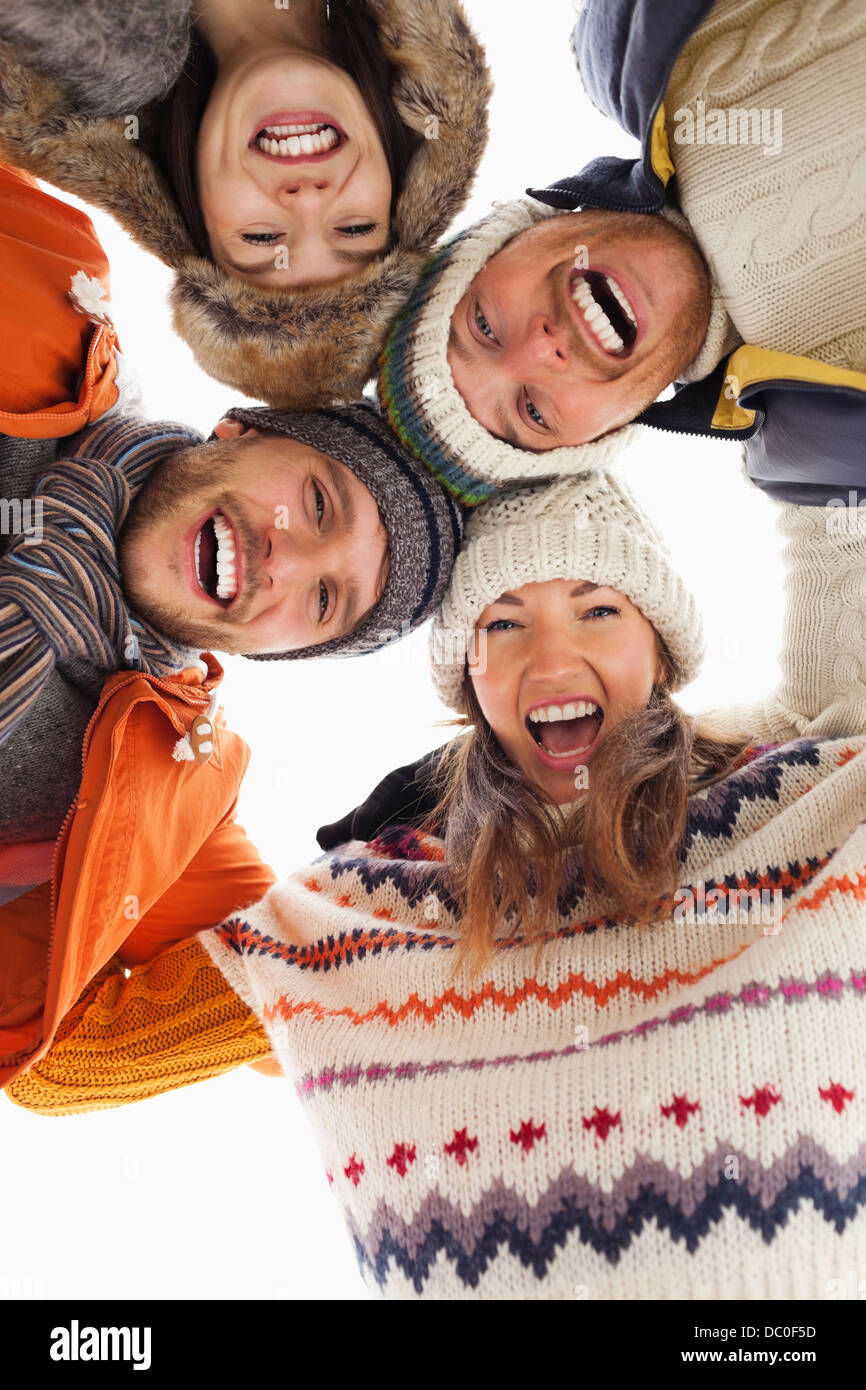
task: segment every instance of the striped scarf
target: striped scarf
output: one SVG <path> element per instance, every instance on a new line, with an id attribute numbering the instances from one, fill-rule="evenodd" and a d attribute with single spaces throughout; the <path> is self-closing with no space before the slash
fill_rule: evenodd
<path id="1" fill-rule="evenodd" d="M 79 437 L 79 450 L 71 457 L 57 461 L 41 478 L 34 492 L 42 513 L 40 529 L 14 537 L 0 565 L 0 744 L 36 702 L 56 664 L 82 657 L 107 673 L 124 667 L 152 674 L 167 674 L 189 664 L 189 652 L 165 638 L 130 612 L 124 599 L 115 542 L 132 502 L 151 471 L 168 453 L 201 441 L 201 436 L 183 426 L 128 419 L 102 422 Z"/>

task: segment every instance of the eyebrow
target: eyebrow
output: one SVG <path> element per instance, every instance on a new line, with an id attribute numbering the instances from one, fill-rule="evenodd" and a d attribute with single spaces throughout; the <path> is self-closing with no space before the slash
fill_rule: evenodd
<path id="1" fill-rule="evenodd" d="M 225 256 L 225 263 L 233 269 L 245 274 L 262 274 L 274 268 L 274 262 L 273 257 L 269 257 L 266 261 L 253 265 L 236 262 L 227 256 Z"/>
<path id="2" fill-rule="evenodd" d="M 583 596 L 597 590 L 600 586 L 594 582 L 588 581 L 583 581 L 570 592 L 569 597 L 574 598 Z M 516 606 L 524 606 L 523 601 L 518 598 L 514 595 L 506 593 L 494 600 L 494 604 L 506 604 Z"/>
<path id="3" fill-rule="evenodd" d="M 333 255 L 337 261 L 347 264 L 369 264 L 387 253 L 388 247 L 370 250 L 334 250 Z M 256 275 L 266 273 L 274 268 L 273 255 L 264 261 L 253 264 L 239 263 L 225 255 L 225 263 L 233 269 L 244 274 Z M 273 249 L 282 244 L 274 243 Z"/>
<path id="4" fill-rule="evenodd" d="M 387 247 L 370 250 L 361 250 L 351 251 L 335 250 L 333 253 L 336 259 L 342 262 L 352 264 L 361 264 L 373 262 L 386 254 L 388 249 Z"/>

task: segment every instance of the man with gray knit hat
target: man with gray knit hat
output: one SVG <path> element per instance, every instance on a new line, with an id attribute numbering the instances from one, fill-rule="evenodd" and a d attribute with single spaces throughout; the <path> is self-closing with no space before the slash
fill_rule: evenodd
<path id="1" fill-rule="evenodd" d="M 210 647 L 266 661 L 367 653 L 410 632 L 431 614 L 448 581 L 462 531 L 460 509 L 423 466 L 402 449 L 373 406 L 360 404 L 317 414 L 240 408 L 220 422 L 210 443 L 184 427 L 110 415 L 69 443 L 67 457 L 57 456 L 62 441 L 0 437 L 0 472 L 5 496 L 33 502 L 39 525 L 0 540 L 0 904 L 47 874 L 54 843 L 81 783 L 84 738 L 114 673 L 139 676 L 165 690 Z M 3 866 L 3 846 L 41 844 L 40 862 Z M 193 745 L 186 730 L 174 757 L 204 757 L 213 747 L 211 724 Z M 215 705 L 217 662 L 206 657 L 204 689 Z M 38 775 L 50 748 L 51 777 Z"/>
<path id="2" fill-rule="evenodd" d="M 636 420 L 659 428 L 744 441 L 748 476 L 774 498 L 799 504 L 857 506 L 866 495 L 866 255 L 862 168 L 866 150 L 866 12 L 860 0 L 769 5 L 763 0 L 586 0 L 573 42 L 582 79 L 591 101 L 642 143 L 641 159 L 596 158 L 576 176 L 529 191 L 533 200 L 497 205 L 488 217 L 439 248 L 392 333 L 382 358 L 380 390 L 390 421 L 403 440 L 467 503 L 482 501 L 502 486 L 609 464 Z M 673 399 L 655 399 L 673 382 Z"/>
<path id="3" fill-rule="evenodd" d="M 178 642 L 266 659 L 359 654 L 379 647 L 423 623 L 446 585 L 460 535 L 459 509 L 428 473 L 402 449 L 372 406 L 363 403 L 324 412 L 281 412 L 264 408 L 234 409 L 216 426 L 214 440 L 176 452 L 152 472 L 133 503 L 120 533 L 118 551 L 124 588 L 137 613 Z"/>

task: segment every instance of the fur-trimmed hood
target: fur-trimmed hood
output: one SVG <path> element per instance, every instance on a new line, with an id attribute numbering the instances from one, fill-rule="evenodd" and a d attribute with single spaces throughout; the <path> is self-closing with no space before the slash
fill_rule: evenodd
<path id="1" fill-rule="evenodd" d="M 378 24 L 383 50 L 397 73 L 393 99 L 402 121 L 420 137 L 396 205 L 393 250 L 351 278 L 338 284 L 288 290 L 259 287 L 232 277 L 196 253 L 177 204 L 153 158 L 156 133 L 153 103 L 167 95 L 183 67 L 190 40 L 189 0 L 72 0 L 61 8 L 45 6 L 42 0 L 4 0 L 0 23 L 0 157 L 112 214 L 134 239 L 176 271 L 171 300 L 174 326 L 206 373 L 245 394 L 280 408 L 311 408 L 357 400 L 374 371 L 388 328 L 410 293 L 431 250 L 466 201 L 487 140 L 487 105 L 492 87 L 481 46 L 470 29 L 459 0 L 366 0 Z M 128 139 L 130 113 L 139 117 L 138 139 Z"/>

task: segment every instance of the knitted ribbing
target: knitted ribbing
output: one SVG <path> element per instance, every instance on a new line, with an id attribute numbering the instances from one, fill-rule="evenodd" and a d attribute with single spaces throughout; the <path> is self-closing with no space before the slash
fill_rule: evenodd
<path id="1" fill-rule="evenodd" d="M 451 315 L 476 274 L 506 242 L 545 218 L 561 214 L 559 210 L 526 199 L 496 204 L 487 217 L 441 246 L 426 267 L 402 314 L 396 321 L 380 360 L 379 396 L 388 419 L 403 443 L 428 465 L 438 479 L 466 505 L 473 506 L 493 496 L 499 489 L 611 466 L 633 435 L 632 426 L 623 426 L 599 439 L 582 445 L 535 453 L 518 448 L 494 437 L 472 417 L 454 383 L 447 357 Z"/>
<path id="2" fill-rule="evenodd" d="M 70 1114 L 81 1108 L 104 1108 L 129 1103 L 266 1058 L 271 1048 L 258 1019 L 226 985 L 195 938 L 182 941 L 161 952 L 153 963 L 126 976 L 116 956 L 96 976 L 60 1024 L 48 1052 L 9 1086 L 6 1093 L 19 1104 L 52 1115 Z"/>
<path id="3" fill-rule="evenodd" d="M 155 464 L 174 450 L 199 442 L 201 437 L 182 426 L 127 420 L 101 423 L 79 437 L 76 455 L 54 463 L 38 482 L 35 499 L 42 509 L 37 530 L 17 536 L 9 545 L 0 571 L 0 744 L 36 702 L 57 662 L 83 657 L 106 672 L 126 667 L 163 675 L 188 664 L 190 653 L 132 615 L 123 596 L 115 540 L 133 499 Z"/>
<path id="4" fill-rule="evenodd" d="M 664 923 L 645 930 L 587 908 L 579 865 L 567 876 L 537 964 L 532 944 L 502 946 L 481 976 L 452 973 L 460 924 L 441 874 L 441 843 L 397 827 L 369 845 L 349 844 L 274 887 L 262 902 L 200 938 L 230 983 L 261 1020 L 308 1113 L 332 1190 L 345 1211 L 362 1274 L 372 1291 L 399 1298 L 821 1298 L 866 1241 L 866 1055 L 860 1041 L 866 1015 L 866 756 L 866 736 L 845 741 L 802 740 L 780 748 L 753 749 L 739 770 L 691 801 L 677 907 Z"/>
<path id="5" fill-rule="evenodd" d="M 431 628 L 431 667 L 435 687 L 444 703 L 462 713 L 465 663 L 476 621 L 486 606 L 510 590 L 555 579 L 588 580 L 622 592 L 665 639 L 675 663 L 673 690 L 697 677 L 703 653 L 702 625 L 694 600 L 676 571 L 662 536 L 621 480 L 610 474 L 595 472 L 579 478 L 566 478 L 546 487 L 506 492 L 475 510 L 467 521 L 465 537 L 446 596 Z"/>
<path id="6" fill-rule="evenodd" d="M 866 366 L 866 87 L 866 9 L 856 0 L 720 0 L 678 57 L 665 98 L 668 133 L 683 211 L 694 228 L 724 294 L 726 307 L 744 340 L 763 348 L 807 355 L 829 364 L 863 370 Z M 781 150 L 765 155 L 761 143 L 677 144 L 677 111 L 687 107 L 695 112 L 698 98 L 710 109 L 762 110 L 781 113 Z"/>

